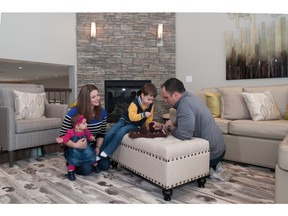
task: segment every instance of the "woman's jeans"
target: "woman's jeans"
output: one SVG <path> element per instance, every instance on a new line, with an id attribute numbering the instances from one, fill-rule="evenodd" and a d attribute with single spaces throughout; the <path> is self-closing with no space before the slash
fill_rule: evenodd
<path id="1" fill-rule="evenodd" d="M 117 123 L 112 126 L 106 134 L 104 140 L 103 144 L 101 147 L 101 151 L 104 151 L 108 156 L 112 156 L 115 151 L 120 144 L 124 136 L 129 132 L 138 128 L 138 127 L 129 123 L 122 119 L 120 119 Z"/>
<path id="2" fill-rule="evenodd" d="M 91 163 L 83 163 L 79 166 L 75 167 L 75 172 L 76 174 L 86 176 L 94 172 L 94 168 L 92 164 L 91 166 Z M 102 171 L 108 170 L 110 167 L 110 158 L 104 158 L 99 161 L 98 162 L 98 168 Z"/>

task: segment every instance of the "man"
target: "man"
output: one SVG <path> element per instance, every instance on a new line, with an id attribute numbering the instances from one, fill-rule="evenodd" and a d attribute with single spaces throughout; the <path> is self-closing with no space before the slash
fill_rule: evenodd
<path id="1" fill-rule="evenodd" d="M 173 136 L 181 140 L 186 140 L 191 139 L 195 137 L 201 138 L 209 141 L 210 149 L 210 178 L 213 178 L 225 181 L 229 180 L 231 177 L 224 169 L 221 162 L 224 156 L 226 147 L 224 141 L 222 133 L 219 128 L 216 124 L 214 119 L 210 111 L 204 103 L 197 97 L 186 90 L 182 82 L 175 78 L 170 78 L 162 85 L 161 90 L 163 99 L 165 103 L 176 109 L 176 122 L 174 123 L 170 120 L 163 125 L 159 123 L 154 124 L 157 129 L 163 127 L 169 130 Z"/>

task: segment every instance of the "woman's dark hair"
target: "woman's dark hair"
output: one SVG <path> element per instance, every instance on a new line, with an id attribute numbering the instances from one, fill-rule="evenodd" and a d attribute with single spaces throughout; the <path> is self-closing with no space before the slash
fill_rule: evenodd
<path id="1" fill-rule="evenodd" d="M 90 100 L 90 95 L 93 90 L 97 90 L 99 92 L 98 88 L 93 84 L 87 84 L 83 86 L 82 87 L 78 95 L 77 102 L 77 107 L 78 113 L 84 115 L 84 116 L 87 120 L 87 122 L 91 121 L 95 116 L 96 119 L 100 119 L 102 110 L 100 102 L 99 101 L 99 106 L 95 107 L 92 108 Z"/>
<path id="2" fill-rule="evenodd" d="M 183 93 L 186 91 L 186 90 L 183 84 L 183 82 L 182 82 L 176 78 L 171 78 L 164 82 L 164 83 L 161 87 L 161 88 L 165 87 L 165 89 L 171 96 L 174 92 Z"/>

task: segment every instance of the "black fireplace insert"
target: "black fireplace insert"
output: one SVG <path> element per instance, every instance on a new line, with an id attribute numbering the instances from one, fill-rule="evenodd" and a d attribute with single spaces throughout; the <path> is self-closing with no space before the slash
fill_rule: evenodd
<path id="1" fill-rule="evenodd" d="M 124 113 L 127 110 L 129 105 L 138 94 L 145 83 L 151 83 L 151 80 L 105 80 L 105 108 L 107 112 L 107 122 L 109 123 L 113 123 L 118 121 L 119 119 Z"/>

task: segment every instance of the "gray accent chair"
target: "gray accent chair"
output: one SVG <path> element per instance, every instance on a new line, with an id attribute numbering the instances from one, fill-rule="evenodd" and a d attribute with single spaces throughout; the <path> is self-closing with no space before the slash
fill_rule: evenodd
<path id="1" fill-rule="evenodd" d="M 55 144 L 55 138 L 57 137 L 61 127 L 64 117 L 68 110 L 68 105 L 49 104 L 46 98 L 45 103 L 45 110 L 44 114 L 46 118 L 32 119 L 27 119 L 23 120 L 15 119 L 15 104 L 14 100 L 13 91 L 14 90 L 33 93 L 44 93 L 45 91 L 43 85 L 31 84 L 6 84 L 2 83 L 4 84 L 0 84 L 0 145 L 1 149 L 8 151 L 9 162 L 9 166 L 13 168 L 14 158 L 14 151 L 22 149 L 38 147 L 42 147 L 49 144 Z"/>

